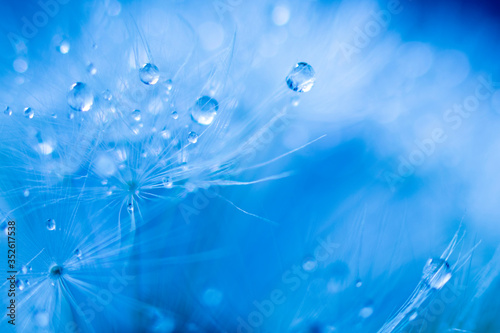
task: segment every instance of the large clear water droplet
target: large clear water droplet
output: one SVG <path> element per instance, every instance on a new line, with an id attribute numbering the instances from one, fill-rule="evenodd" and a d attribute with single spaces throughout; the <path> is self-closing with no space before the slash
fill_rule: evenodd
<path id="1" fill-rule="evenodd" d="M 90 110 L 93 104 L 93 100 L 94 98 L 92 93 L 90 89 L 86 84 L 81 82 L 77 82 L 71 86 L 67 96 L 67 100 L 70 107 L 75 110 L 85 112 Z"/>
<path id="2" fill-rule="evenodd" d="M 450 279 L 452 275 L 451 269 L 447 261 L 443 259 L 439 258 L 434 258 L 428 260 L 423 270 L 422 281 L 432 288 L 437 289 L 441 289 Z"/>
<path id="3" fill-rule="evenodd" d="M 299 92 L 306 92 L 310 91 L 314 84 L 315 80 L 315 72 L 313 68 L 308 64 L 304 62 L 298 62 L 294 67 L 286 78 L 286 82 L 289 88 L 294 91 Z"/>
<path id="4" fill-rule="evenodd" d="M 52 266 L 51 266 L 49 271 L 49 275 L 51 279 L 55 279 L 53 280 L 60 278 L 63 274 L 63 267 L 56 264 Z"/>
<path id="5" fill-rule="evenodd" d="M 27 118 L 32 119 L 34 116 L 34 110 L 32 108 L 28 107 L 24 109 L 24 116 Z"/>
<path id="6" fill-rule="evenodd" d="M 158 68 L 153 64 L 149 63 L 146 63 L 140 70 L 139 75 L 140 73 L 140 78 L 142 82 L 148 85 L 153 85 L 157 83 L 160 77 Z"/>
<path id="7" fill-rule="evenodd" d="M 214 99 L 208 96 L 201 96 L 197 101 L 191 109 L 191 116 L 194 121 L 199 124 L 204 125 L 210 125 L 213 121 L 216 115 L 219 108 L 218 102 Z"/>
<path id="8" fill-rule="evenodd" d="M 48 221 L 47 219 L 46 226 L 49 231 L 52 231 L 56 229 L 56 221 L 53 219 L 49 219 Z"/>
<path id="9" fill-rule="evenodd" d="M 194 144 L 198 141 L 198 137 L 197 133 L 196 133 L 192 131 L 190 133 L 189 131 L 188 137 L 188 141 L 193 144 Z"/>

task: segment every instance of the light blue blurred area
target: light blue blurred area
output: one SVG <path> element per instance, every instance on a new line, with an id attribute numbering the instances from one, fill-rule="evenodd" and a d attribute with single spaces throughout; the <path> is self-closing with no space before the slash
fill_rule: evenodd
<path id="1" fill-rule="evenodd" d="M 229 1 L 108 1 L 59 4 L 58 12 L 31 37 L 13 46 L 13 34 L 22 35 L 24 17 L 30 20 L 42 10 L 37 1 L 3 1 L 0 45 L 1 107 L 9 105 L 17 113 L 34 102 L 65 112 L 65 93 L 71 83 L 89 77 L 85 70 L 90 62 L 96 65 L 95 85 L 103 87 L 114 80 L 129 54 L 146 59 L 141 43 L 147 44 L 158 66 L 173 75 L 191 51 L 190 61 L 201 69 L 183 82 L 187 102 L 199 94 L 211 70 L 221 75 L 223 100 L 238 100 L 229 125 L 243 127 L 252 113 L 270 113 L 288 104 L 295 95 L 286 88 L 285 77 L 297 62 L 307 62 L 316 70 L 316 83 L 310 92 L 301 94 L 298 106 L 289 107 L 286 127 L 270 133 L 273 142 L 260 144 L 255 157 L 241 161 L 245 167 L 263 163 L 322 137 L 317 141 L 262 168 L 250 169 L 238 175 L 238 181 L 251 181 L 290 172 L 289 177 L 245 186 L 215 186 L 216 196 L 199 189 L 178 201 L 148 203 L 143 210 L 145 224 L 138 226 L 131 253 L 121 254 L 107 266 L 93 265 L 85 274 L 99 276 L 98 282 L 105 286 L 111 268 L 127 266 L 135 278 L 127 287 L 124 298 L 117 298 L 82 331 L 113 332 L 376 332 L 404 304 L 420 280 L 427 259 L 439 257 L 462 224 L 467 233 L 449 261 L 460 264 L 447 287 L 456 295 L 439 314 L 429 304 L 421 314 L 427 318 L 421 332 L 443 332 L 455 328 L 470 332 L 499 332 L 498 310 L 499 268 L 498 246 L 500 237 L 498 197 L 500 193 L 498 128 L 500 124 L 498 9 L 486 3 L 401 1 L 387 24 L 381 24 L 380 10 L 387 12 L 390 1 Z M 111 221 L 117 217 L 100 215 L 106 202 L 82 209 L 93 211 L 104 230 L 118 232 Z M 5 193 L 22 186 L 24 179 L 1 181 Z M 63 39 L 72 45 L 66 55 L 56 51 Z M 474 111 L 448 111 L 476 99 L 478 104 L 465 104 Z M 34 256 L 39 250 L 26 244 L 25 259 Z M 46 332 L 31 323 L 18 331 Z M 321 262 L 307 262 L 319 252 L 328 254 Z M 16 170 L 3 170 L 5 178 L 16 177 Z M 16 137 L 1 135 L 5 142 L 15 142 Z M 278 100 L 258 108 L 268 97 Z M 74 310 L 65 312 L 63 316 L 78 317 Z M 75 298 L 84 300 L 88 295 L 75 293 Z M 466 255 L 480 241 L 470 259 Z M 75 230 L 75 240 L 85 232 Z M 78 168 L 73 176 L 86 174 Z M 44 233 L 34 230 L 33 239 Z M 408 332 L 420 332 L 417 325 Z"/>

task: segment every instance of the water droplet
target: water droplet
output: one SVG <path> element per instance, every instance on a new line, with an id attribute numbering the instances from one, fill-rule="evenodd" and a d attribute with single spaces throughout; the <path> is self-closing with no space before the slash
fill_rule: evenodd
<path id="1" fill-rule="evenodd" d="M 160 77 L 158 68 L 153 64 L 149 63 L 146 63 L 140 70 L 140 78 L 142 82 L 148 85 L 153 85 L 157 83 Z"/>
<path id="2" fill-rule="evenodd" d="M 415 320 L 417 318 L 418 314 L 419 313 L 415 310 L 411 310 L 413 311 L 411 312 L 408 320 L 411 321 Z"/>
<path id="3" fill-rule="evenodd" d="M 160 134 L 162 137 L 162 138 L 166 139 L 170 139 L 171 137 L 171 132 L 169 130 L 165 129 L 161 131 Z"/>
<path id="4" fill-rule="evenodd" d="M 165 90 L 168 95 L 171 91 L 173 87 L 172 81 L 170 79 L 165 82 Z"/>
<path id="5" fill-rule="evenodd" d="M 358 289 L 359 288 L 363 285 L 363 283 L 361 279 L 357 279 L 355 285 Z"/>
<path id="6" fill-rule="evenodd" d="M 70 107 L 75 110 L 85 112 L 90 110 L 93 104 L 93 95 L 90 89 L 85 83 L 80 82 L 76 82 L 71 86 L 67 96 L 67 100 Z"/>
<path id="7" fill-rule="evenodd" d="M 29 197 L 30 193 L 31 192 L 27 189 L 23 191 L 23 196 L 25 197 Z"/>
<path id="8" fill-rule="evenodd" d="M 317 267 L 317 261 L 313 258 L 306 258 L 303 262 L 302 267 L 304 271 L 312 271 L 316 269 Z"/>
<path id="9" fill-rule="evenodd" d="M 60 266 L 56 264 L 50 267 L 49 274 L 50 278 L 54 280 L 60 278 L 63 274 L 63 267 Z"/>
<path id="10" fill-rule="evenodd" d="M 134 110 L 132 113 L 132 118 L 136 121 L 140 121 L 141 119 L 141 111 L 139 110 Z"/>
<path id="11" fill-rule="evenodd" d="M 97 69 L 93 63 L 90 63 L 87 67 L 87 72 L 88 70 L 89 74 L 94 75 L 97 73 Z"/>
<path id="12" fill-rule="evenodd" d="M 27 118 L 32 119 L 34 116 L 34 110 L 32 108 L 28 107 L 24 109 L 24 116 Z"/>
<path id="13" fill-rule="evenodd" d="M 450 279 L 452 275 L 451 273 L 451 269 L 447 261 L 439 258 L 434 258 L 428 260 L 423 270 L 422 281 L 428 285 L 432 288 L 437 289 L 441 289 Z"/>
<path id="14" fill-rule="evenodd" d="M 217 101 L 208 96 L 201 96 L 197 101 L 191 109 L 191 116 L 194 121 L 199 124 L 204 125 L 210 125 L 213 121 L 217 113 L 219 106 Z"/>
<path id="15" fill-rule="evenodd" d="M 297 63 L 286 78 L 286 82 L 289 88 L 294 91 L 301 92 L 306 92 L 310 91 L 314 84 L 315 80 L 315 72 L 313 68 L 309 64 L 302 62 Z"/>
<path id="16" fill-rule="evenodd" d="M 28 269 L 24 264 L 21 268 L 21 272 L 24 274 L 27 274 L 28 270 Z"/>
<path id="17" fill-rule="evenodd" d="M 127 210 L 131 215 L 134 211 L 134 207 L 133 203 L 129 203 L 127 207 Z"/>
<path id="18" fill-rule="evenodd" d="M 170 177 L 166 177 L 162 178 L 162 183 L 164 187 L 169 189 L 173 187 L 173 183 Z"/>
<path id="19" fill-rule="evenodd" d="M 58 46 L 57 48 L 60 53 L 62 54 L 66 54 L 68 53 L 70 49 L 70 45 L 69 41 L 65 40 L 62 40 Z"/>
<path id="20" fill-rule="evenodd" d="M 217 306 L 221 303 L 223 296 L 223 294 L 219 290 L 211 288 L 210 288 L 206 290 L 205 291 L 203 295 L 203 303 L 208 306 L 213 307 Z"/>
<path id="21" fill-rule="evenodd" d="M 5 111 L 4 109 L 4 114 L 10 116 L 12 115 L 12 111 L 10 107 L 6 107 Z"/>
<path id="22" fill-rule="evenodd" d="M 369 306 L 366 306 L 362 308 L 359 313 L 359 316 L 366 319 L 366 318 L 370 317 L 373 313 L 373 307 Z"/>
<path id="23" fill-rule="evenodd" d="M 54 219 L 49 219 L 48 221 L 47 219 L 46 226 L 49 231 L 52 231 L 56 229 L 56 223 Z"/>
<path id="24" fill-rule="evenodd" d="M 195 132 L 191 131 L 190 133 L 189 131 L 188 137 L 188 141 L 193 144 L 197 143 L 198 139 L 198 135 Z"/>
<path id="25" fill-rule="evenodd" d="M 25 289 L 25 283 L 21 280 L 17 279 L 19 280 L 16 280 L 16 285 L 17 289 L 21 291 Z"/>
<path id="26" fill-rule="evenodd" d="M 77 248 L 74 252 L 74 253 L 76 256 L 77 257 L 80 259 L 81 259 L 82 255 L 81 251 L 78 249 Z"/>
<path id="27" fill-rule="evenodd" d="M 176 120 L 176 118 L 177 120 L 179 116 L 177 112 L 177 111 L 173 111 L 171 114 L 171 117 Z"/>

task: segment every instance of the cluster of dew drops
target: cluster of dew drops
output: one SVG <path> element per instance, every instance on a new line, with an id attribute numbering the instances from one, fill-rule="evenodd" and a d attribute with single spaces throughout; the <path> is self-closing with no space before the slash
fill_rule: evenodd
<path id="1" fill-rule="evenodd" d="M 315 81 L 315 71 L 310 65 L 304 62 L 299 62 L 292 69 L 287 76 L 285 81 L 289 89 L 295 92 L 300 93 L 309 92 L 313 86 Z M 219 104 L 217 100 L 209 96 L 202 96 L 197 99 L 189 110 L 192 122 L 204 126 L 208 126 L 213 123 L 219 110 Z M 95 96 L 89 86 L 83 82 L 76 82 L 69 87 L 67 95 L 67 102 L 71 109 L 78 112 L 88 112 L 92 110 Z M 139 79 L 144 84 L 150 86 L 156 85 L 160 80 L 160 72 L 157 66 L 151 63 L 146 63 L 139 70 Z M 23 111 L 24 116 L 28 119 L 33 119 L 35 115 L 34 109 L 30 107 L 26 107 Z M 48 219 L 45 224 L 46 230 L 51 231 L 56 230 L 56 221 L 53 219 Z M 190 144 L 196 144 L 199 138 L 197 133 L 190 131 L 187 138 Z M 16 281 L 18 289 L 22 290 L 29 284 L 29 280 L 22 280 L 20 279 Z M 132 118 L 137 121 L 141 120 L 141 110 L 134 110 L 132 113 Z M 162 184 L 167 188 L 171 188 L 173 185 L 171 179 L 165 179 Z M 101 96 L 106 100 L 111 100 L 112 96 L 108 89 Z M 87 70 L 93 75 L 98 71 L 93 64 L 90 64 Z M 4 111 L 4 115 L 11 116 L 13 112 L 8 105 Z M 79 249 L 75 249 L 74 254 L 78 259 L 82 259 L 82 253 Z M 22 266 L 21 273 L 25 274 L 33 269 L 27 266 Z M 131 202 L 127 207 L 128 213 L 133 213 L 134 208 Z M 298 106 L 298 97 L 292 98 L 292 105 Z M 171 115 L 173 119 L 177 119 L 178 115 L 175 110 Z M 58 50 L 62 53 L 69 51 L 65 48 Z M 171 82 L 167 86 L 168 91 L 172 89 Z M 23 193 L 26 197 L 30 194 Z"/>

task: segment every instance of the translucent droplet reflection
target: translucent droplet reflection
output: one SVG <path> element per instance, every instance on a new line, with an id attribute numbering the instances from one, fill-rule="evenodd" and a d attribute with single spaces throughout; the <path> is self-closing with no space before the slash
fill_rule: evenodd
<path id="1" fill-rule="evenodd" d="M 93 95 L 90 89 L 85 83 L 80 82 L 76 82 L 71 86 L 67 96 L 67 100 L 68 104 L 73 110 L 85 112 L 90 110 L 93 104 Z"/>
<path id="2" fill-rule="evenodd" d="M 195 104 L 191 109 L 191 116 L 194 121 L 199 124 L 204 125 L 210 125 L 213 121 L 216 115 L 219 108 L 218 102 L 214 99 L 208 96 L 202 96 L 197 100 Z"/>
<path id="3" fill-rule="evenodd" d="M 298 62 L 294 67 L 286 78 L 286 82 L 289 88 L 294 91 L 299 92 L 306 92 L 310 91 L 314 84 L 315 80 L 315 72 L 313 68 L 308 64 L 304 62 Z"/>
<path id="4" fill-rule="evenodd" d="M 149 63 L 146 63 L 140 70 L 139 75 L 140 73 L 140 78 L 142 82 L 148 85 L 155 85 L 158 81 L 160 77 L 158 68 L 153 64 Z"/>

